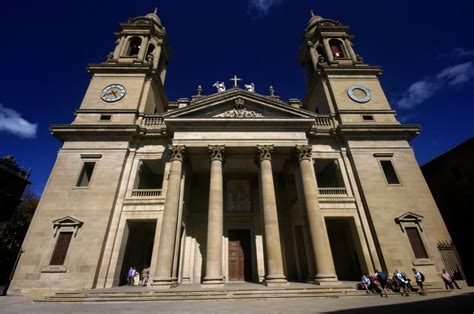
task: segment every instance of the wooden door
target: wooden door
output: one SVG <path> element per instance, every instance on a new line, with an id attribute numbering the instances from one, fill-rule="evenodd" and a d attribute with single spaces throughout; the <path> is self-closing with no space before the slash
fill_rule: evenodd
<path id="1" fill-rule="evenodd" d="M 251 281 L 251 267 L 250 230 L 229 230 L 228 234 L 229 238 L 229 244 L 228 246 L 229 250 L 228 254 L 229 258 L 229 281 Z"/>

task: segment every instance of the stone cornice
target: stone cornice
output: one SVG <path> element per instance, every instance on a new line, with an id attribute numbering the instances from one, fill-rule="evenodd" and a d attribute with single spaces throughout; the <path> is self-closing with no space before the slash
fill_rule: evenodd
<path id="1" fill-rule="evenodd" d="M 396 111 L 394 110 L 380 109 L 340 109 L 339 108 L 338 113 L 351 114 L 369 114 L 367 113 L 376 114 L 396 114 Z"/>
<path id="2" fill-rule="evenodd" d="M 102 109 L 98 108 L 96 109 L 77 109 L 74 113 L 75 115 L 80 114 L 87 113 L 85 114 L 98 113 L 108 113 L 112 114 L 119 113 L 138 114 L 139 114 L 139 111 L 135 109 L 115 109 L 117 108 L 109 109 Z"/>
<path id="3" fill-rule="evenodd" d="M 92 74 L 101 73 L 124 73 L 131 74 L 129 73 L 138 74 L 155 75 L 158 80 L 159 78 L 157 72 L 152 68 L 152 64 L 147 62 L 142 62 L 133 64 L 121 63 L 108 63 L 104 62 L 99 64 L 89 64 L 87 68 L 88 73 Z"/>
<path id="4" fill-rule="evenodd" d="M 109 124 L 105 125 L 101 124 L 86 125 L 74 124 L 58 124 L 49 126 L 50 133 L 62 142 L 66 141 L 85 140 L 122 140 L 127 141 L 132 139 L 138 135 L 139 129 L 139 125 L 127 125 Z"/>
<path id="5" fill-rule="evenodd" d="M 383 70 L 380 66 L 356 65 L 346 66 L 342 66 L 324 66 L 318 69 L 315 73 L 319 72 L 320 75 L 328 76 L 329 75 L 374 75 L 378 76 L 382 74 Z"/>
<path id="6" fill-rule="evenodd" d="M 339 125 L 336 131 L 342 136 L 347 139 L 359 139 L 364 138 L 366 139 L 383 138 L 399 139 L 410 140 L 420 133 L 420 126 L 412 124 L 403 124 L 405 125 L 396 124 L 384 125 L 380 124 L 362 125 L 359 124 L 355 125 Z"/>

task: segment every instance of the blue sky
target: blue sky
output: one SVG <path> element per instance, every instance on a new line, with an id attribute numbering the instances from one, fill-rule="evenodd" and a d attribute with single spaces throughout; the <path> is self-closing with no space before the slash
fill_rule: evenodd
<path id="1" fill-rule="evenodd" d="M 120 22 L 152 11 L 157 5 L 159 15 L 168 32 L 173 53 L 173 61 L 169 68 L 165 88 L 170 100 L 195 94 L 196 86 L 201 83 L 205 94 L 213 92 L 212 84 L 217 80 L 232 84 L 227 80 L 236 73 L 246 83 L 254 82 L 258 93 L 267 94 L 269 85 L 274 85 L 277 94 L 285 100 L 304 97 L 305 85 L 303 71 L 297 61 L 298 48 L 312 8 L 316 14 L 338 20 L 351 27 L 351 33 L 355 36 L 354 47 L 367 63 L 384 67 L 382 82 L 386 95 L 403 123 L 418 123 L 422 125 L 422 133 L 412 142 L 418 161 L 422 164 L 466 139 L 474 135 L 474 40 L 472 23 L 473 1 L 452 0 L 444 3 L 429 1 L 315 1 L 297 0 L 181 1 L 67 1 L 28 1 L 4 1 L 0 6 L 0 24 L 3 42 L 0 51 L 0 156 L 13 154 L 21 166 L 32 169 L 31 179 L 34 191 L 41 193 L 53 166 L 60 143 L 48 133 L 49 124 L 71 123 L 75 109 L 79 106 L 88 84 L 89 78 L 85 70 L 87 64 L 102 62 L 114 47 L 113 33 L 118 31 Z"/>

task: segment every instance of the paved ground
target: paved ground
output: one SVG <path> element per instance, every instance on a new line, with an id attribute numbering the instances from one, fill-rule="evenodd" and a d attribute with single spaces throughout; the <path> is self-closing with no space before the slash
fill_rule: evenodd
<path id="1" fill-rule="evenodd" d="M 411 295 L 410 297 L 392 296 L 388 298 L 382 298 L 378 296 L 334 298 L 282 299 L 260 300 L 228 300 L 206 301 L 185 301 L 119 304 L 115 303 L 101 304 L 34 304 L 31 299 L 20 297 L 0 297 L 0 313 L 103 313 L 107 312 L 120 313 L 168 312 L 191 313 L 315 313 L 322 312 L 345 313 L 395 313 L 399 314 L 414 313 L 474 313 L 474 287 L 431 296 L 423 296 Z"/>

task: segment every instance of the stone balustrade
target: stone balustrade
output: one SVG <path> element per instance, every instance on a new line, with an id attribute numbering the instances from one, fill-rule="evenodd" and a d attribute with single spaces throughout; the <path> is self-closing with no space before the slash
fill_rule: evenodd
<path id="1" fill-rule="evenodd" d="M 146 127 L 158 127 L 163 125 L 164 123 L 163 117 L 160 115 L 161 116 L 155 115 L 151 115 L 149 116 L 145 116 L 143 120 L 143 126 Z"/>
<path id="2" fill-rule="evenodd" d="M 162 189 L 133 189 L 131 194 L 133 198 L 152 198 L 157 197 L 162 195 Z"/>
<path id="3" fill-rule="evenodd" d="M 319 188 L 319 193 L 320 195 L 329 196 L 343 196 L 347 195 L 347 192 L 345 187 L 340 187 L 334 188 L 330 187 L 332 188 Z"/>
<path id="4" fill-rule="evenodd" d="M 331 128 L 334 126 L 333 123 L 332 118 L 329 116 L 317 116 L 315 120 L 315 125 L 316 127 Z"/>

